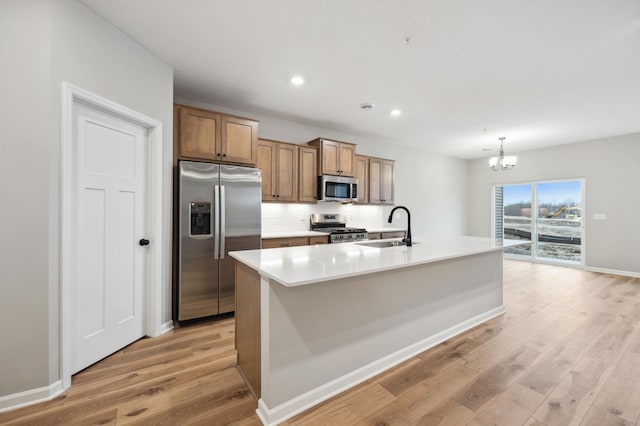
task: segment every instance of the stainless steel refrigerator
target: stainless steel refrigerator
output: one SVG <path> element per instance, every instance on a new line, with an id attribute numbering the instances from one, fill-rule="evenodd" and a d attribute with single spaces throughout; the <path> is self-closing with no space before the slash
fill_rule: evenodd
<path id="1" fill-rule="evenodd" d="M 261 245 L 261 169 L 187 161 L 181 161 L 179 165 L 180 235 L 178 251 L 179 262 L 178 271 L 178 317 L 180 321 L 235 311 L 235 261 L 227 255 L 229 251 L 252 249 L 259 249 Z"/>

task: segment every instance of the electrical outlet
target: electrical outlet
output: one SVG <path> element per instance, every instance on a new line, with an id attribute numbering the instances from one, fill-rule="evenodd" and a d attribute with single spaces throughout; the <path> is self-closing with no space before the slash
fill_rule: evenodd
<path id="1" fill-rule="evenodd" d="M 593 219 L 602 221 L 606 220 L 606 214 L 604 213 L 597 213 L 593 215 Z"/>

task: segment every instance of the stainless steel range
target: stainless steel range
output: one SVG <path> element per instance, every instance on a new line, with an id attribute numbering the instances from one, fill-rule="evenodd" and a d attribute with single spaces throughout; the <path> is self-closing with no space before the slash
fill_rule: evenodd
<path id="1" fill-rule="evenodd" d="M 325 232 L 329 232 L 331 243 L 337 243 L 368 240 L 368 235 L 367 230 L 363 228 L 350 228 L 346 227 L 346 216 L 339 214 L 312 214 L 310 220 L 311 230 Z"/>

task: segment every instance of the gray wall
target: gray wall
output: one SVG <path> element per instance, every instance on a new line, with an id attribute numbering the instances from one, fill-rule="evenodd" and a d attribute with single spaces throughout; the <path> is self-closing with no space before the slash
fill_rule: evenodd
<path id="1" fill-rule="evenodd" d="M 170 195 L 171 181 L 173 70 L 155 56 L 76 0 L 0 1 L 0 55 L 7 64 L 3 64 L 2 94 L 3 166 L 0 170 L 0 184 L 3 206 L 13 207 L 0 209 L 0 223 L 2 227 L 0 300 L 2 300 L 0 338 L 3 349 L 0 354 L 0 396 L 49 385 L 59 379 L 59 295 L 60 151 L 61 83 L 65 81 L 90 91 L 162 122 L 165 159 L 165 186 Z M 163 275 L 163 320 L 170 321 L 170 262 L 166 263 Z M 167 238 L 170 234 L 171 197 L 167 196 L 162 214 Z M 170 238 L 163 250 L 170 252 Z M 39 203 L 36 208 L 29 210 L 35 199 Z"/>
<path id="2" fill-rule="evenodd" d="M 49 146 L 52 141 L 49 128 L 50 112 L 49 92 L 50 80 L 50 6 L 48 1 L 3 0 L 0 4 L 0 57 L 2 72 L 0 83 L 0 117 L 2 165 L 0 174 L 0 396 L 46 385 L 49 377 L 48 348 L 49 288 L 49 254 L 48 249 L 49 219 Z"/>
<path id="3" fill-rule="evenodd" d="M 469 231 L 471 235 L 491 236 L 491 193 L 493 184 L 516 183 L 544 180 L 575 178 L 585 178 L 585 203 L 584 207 L 585 233 L 585 266 L 624 272 L 640 273 L 640 221 L 638 217 L 640 206 L 640 133 L 524 152 L 506 154 L 518 154 L 518 165 L 509 172 L 493 172 L 488 168 L 486 159 L 469 161 Z M 593 221 L 593 213 L 606 213 L 607 221 Z"/>
<path id="4" fill-rule="evenodd" d="M 443 235 L 461 235 L 467 233 L 467 161 L 434 153 L 389 144 L 385 141 L 360 135 L 352 135 L 262 115 L 244 112 L 185 99 L 176 98 L 176 102 L 220 111 L 260 120 L 259 135 L 263 138 L 302 144 L 318 137 L 332 138 L 357 144 L 356 150 L 358 154 L 374 156 L 396 160 L 395 175 L 395 205 L 405 205 L 410 209 L 412 216 L 412 232 L 414 236 Z M 393 222 L 393 227 L 402 227 L 406 225 L 405 215 L 401 214 L 399 220 Z M 385 207 L 384 217 L 387 217 L 391 207 Z"/>

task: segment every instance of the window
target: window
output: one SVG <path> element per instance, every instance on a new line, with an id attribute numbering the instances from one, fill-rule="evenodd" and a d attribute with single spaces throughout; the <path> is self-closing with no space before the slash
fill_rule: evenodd
<path id="1" fill-rule="evenodd" d="M 583 180 L 567 180 L 566 181 L 536 182 L 527 184 L 495 186 L 495 237 L 507 240 L 528 240 L 531 244 L 504 248 L 504 253 L 510 256 L 534 258 L 538 260 L 548 260 L 556 262 L 582 263 L 583 220 L 582 216 Z M 498 208 L 498 203 L 502 203 L 502 209 Z"/>

